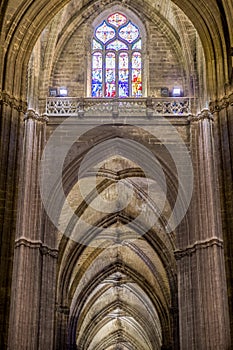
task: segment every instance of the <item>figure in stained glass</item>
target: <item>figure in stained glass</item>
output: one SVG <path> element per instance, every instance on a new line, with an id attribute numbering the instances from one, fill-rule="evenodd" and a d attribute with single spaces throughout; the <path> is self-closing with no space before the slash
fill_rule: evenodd
<path id="1" fill-rule="evenodd" d="M 95 52 L 92 57 L 92 96 L 95 97 L 102 97 L 102 83 L 103 79 L 102 74 L 102 54 L 98 52 Z"/>
<path id="2" fill-rule="evenodd" d="M 106 54 L 106 67 L 105 82 L 106 80 L 105 89 L 105 96 L 108 97 L 114 97 L 116 94 L 116 83 L 115 64 L 115 53 L 111 52 L 110 52 Z"/>
<path id="3" fill-rule="evenodd" d="M 132 96 L 137 97 L 141 97 L 142 95 L 142 85 L 141 70 L 142 66 L 141 57 L 141 53 L 139 52 L 134 52 L 132 56 Z"/>
<path id="4" fill-rule="evenodd" d="M 128 59 L 128 53 L 120 53 L 119 58 L 119 97 L 128 97 L 129 95 L 129 78 Z"/>

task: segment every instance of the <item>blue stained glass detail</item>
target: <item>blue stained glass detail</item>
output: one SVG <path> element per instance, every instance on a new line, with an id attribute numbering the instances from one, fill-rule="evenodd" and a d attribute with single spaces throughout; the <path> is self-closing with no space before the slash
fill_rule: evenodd
<path id="1" fill-rule="evenodd" d="M 119 36 L 126 41 L 130 43 L 134 42 L 139 36 L 139 29 L 130 21 L 129 23 L 122 28 L 121 28 L 119 32 Z"/>
<path id="2" fill-rule="evenodd" d="M 110 52 L 106 54 L 106 66 L 105 81 L 106 79 L 105 88 L 105 96 L 108 97 L 114 97 L 116 94 L 116 82 L 115 65 L 115 61 L 116 61 L 115 57 L 115 53 Z"/>
<path id="3" fill-rule="evenodd" d="M 102 97 L 102 83 L 103 79 L 102 68 L 102 54 L 98 52 L 97 52 L 92 55 L 92 97 Z"/>
<path id="4" fill-rule="evenodd" d="M 97 27 L 96 31 L 96 35 L 97 39 L 98 39 L 105 44 L 107 42 L 115 37 L 116 33 L 115 29 L 111 27 L 105 21 L 98 27 Z"/>
<path id="5" fill-rule="evenodd" d="M 126 44 L 121 41 L 117 39 L 112 42 L 108 44 L 106 48 L 109 49 L 116 50 L 116 51 L 120 50 L 124 49 L 122 50 L 127 50 L 128 48 Z"/>
<path id="6" fill-rule="evenodd" d="M 102 96 L 102 83 L 92 83 L 92 97 L 96 97 L 99 98 L 97 97 L 101 98 Z"/>

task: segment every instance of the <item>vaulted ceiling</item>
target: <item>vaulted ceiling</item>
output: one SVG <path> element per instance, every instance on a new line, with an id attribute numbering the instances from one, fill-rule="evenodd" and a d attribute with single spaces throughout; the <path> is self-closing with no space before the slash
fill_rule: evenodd
<path id="1" fill-rule="evenodd" d="M 144 174 L 144 170 L 136 160 L 129 159 L 119 154 L 107 156 L 93 169 L 81 179 L 67 183 L 67 200 L 75 215 L 67 221 L 62 221 L 66 214 L 65 202 L 61 209 L 60 225 L 66 234 L 58 236 L 57 243 L 59 254 L 57 281 L 57 304 L 69 308 L 68 337 L 71 344 L 76 344 L 78 349 L 92 350 L 131 349 L 145 350 L 160 349 L 162 344 L 168 348 L 171 344 L 178 316 L 171 309 L 175 310 L 177 306 L 177 280 L 174 253 L 176 245 L 176 234 L 167 231 L 167 223 L 174 204 L 173 194 L 176 193 L 176 185 L 171 182 L 166 202 L 161 203 L 162 215 L 159 204 L 162 199 L 161 184 L 158 179 L 152 179 L 150 185 Z M 0 73 L 1 88 L 17 98 L 28 101 L 33 108 L 43 111 L 44 106 L 38 98 L 45 99 L 54 65 L 69 39 L 80 24 L 91 19 L 115 3 L 137 12 L 139 17 L 143 17 L 157 24 L 175 46 L 182 57 L 187 76 L 195 69 L 195 50 L 198 45 L 203 49 L 206 64 L 205 69 L 206 82 L 203 82 L 201 93 L 206 94 L 206 101 L 222 97 L 230 85 L 232 71 L 233 23 L 233 1 L 198 0 L 194 1 L 170 0 L 123 0 L 119 1 L 101 0 L 73 0 L 69 1 L 57 0 L 48 1 L 44 0 L 22 1 L 8 0 L 1 3 L 0 20 L 1 34 Z M 36 57 L 33 76 L 28 78 L 28 66 L 33 49 Z M 157 214 L 160 219 L 150 223 L 152 212 Z M 157 198 L 156 204 L 147 192 L 149 185 L 151 193 Z M 98 193 L 94 192 L 92 186 L 94 180 L 97 185 Z M 171 177 L 176 175 L 174 170 L 168 167 Z M 121 210 L 123 198 L 128 204 Z M 197 46 L 192 46 L 194 34 Z M 26 94 L 31 83 L 30 97 Z M 134 220 L 141 213 L 140 220 Z M 119 201 L 119 191 L 123 195 Z"/>

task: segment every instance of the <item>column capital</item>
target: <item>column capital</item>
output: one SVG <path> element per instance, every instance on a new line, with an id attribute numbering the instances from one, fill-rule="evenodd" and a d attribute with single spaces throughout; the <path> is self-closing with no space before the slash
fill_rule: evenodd
<path id="1" fill-rule="evenodd" d="M 233 92 L 232 92 L 227 95 L 224 96 L 220 99 L 213 101 L 210 102 L 209 107 L 212 114 L 216 113 L 226 108 L 230 105 L 231 106 L 233 106 Z"/>
<path id="2" fill-rule="evenodd" d="M 26 237 L 22 237 L 17 238 L 15 242 L 15 248 L 22 246 L 32 249 L 38 249 L 42 255 L 48 255 L 54 258 L 57 258 L 58 256 L 58 249 L 54 248 L 52 248 L 46 245 L 40 240 L 32 240 Z"/>
<path id="3" fill-rule="evenodd" d="M 196 115 L 192 115 L 190 114 L 188 118 L 189 121 L 192 122 L 196 122 L 201 120 L 208 119 L 213 121 L 214 120 L 213 116 L 211 112 L 208 108 L 205 108 L 201 110 L 201 112 Z"/>
<path id="4" fill-rule="evenodd" d="M 49 121 L 47 114 L 45 114 L 45 113 L 41 115 L 34 110 L 32 109 L 28 109 L 25 114 L 24 121 L 31 119 L 37 121 L 41 122 L 46 123 Z"/>
<path id="5" fill-rule="evenodd" d="M 27 109 L 27 102 L 21 99 L 17 98 L 4 90 L 0 90 L 0 103 L 11 107 L 11 108 L 15 109 L 19 112 L 26 113 Z"/>

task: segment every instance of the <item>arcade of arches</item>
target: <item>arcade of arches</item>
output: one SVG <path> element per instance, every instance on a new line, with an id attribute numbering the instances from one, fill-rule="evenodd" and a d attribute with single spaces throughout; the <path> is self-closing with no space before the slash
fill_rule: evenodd
<path id="1" fill-rule="evenodd" d="M 0 135 L 0 197 L 1 233 L 0 256 L 0 348 L 12 350 L 76 349 L 81 350 L 156 350 L 161 349 L 202 350 L 207 349 L 232 350 L 233 337 L 233 177 L 233 0 L 2 0 L 0 7 Z"/>

